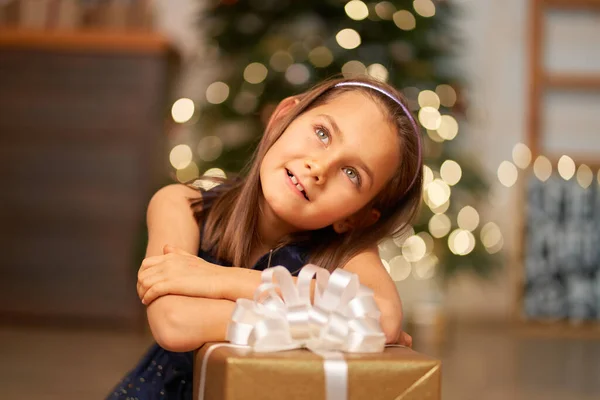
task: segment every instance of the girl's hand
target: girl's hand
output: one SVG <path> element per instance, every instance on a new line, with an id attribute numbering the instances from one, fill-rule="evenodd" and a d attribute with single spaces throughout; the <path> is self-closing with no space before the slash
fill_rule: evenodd
<path id="1" fill-rule="evenodd" d="M 397 340 L 396 343 L 397 344 L 403 345 L 407 347 L 412 348 L 413 341 L 411 336 L 405 332 L 401 331 Z"/>
<path id="2" fill-rule="evenodd" d="M 158 297 L 170 294 L 217 299 L 222 299 L 223 289 L 223 279 L 226 268 L 206 262 L 202 259 L 183 250 L 166 245 L 163 251 L 165 255 L 150 257 L 144 259 L 138 272 L 137 293 L 143 304 L 148 305 Z"/>

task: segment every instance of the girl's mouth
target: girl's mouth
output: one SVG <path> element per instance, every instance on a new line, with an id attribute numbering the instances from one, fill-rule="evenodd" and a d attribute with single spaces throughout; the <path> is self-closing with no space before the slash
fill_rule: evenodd
<path id="1" fill-rule="evenodd" d="M 304 197 L 307 200 L 309 200 L 308 196 L 307 196 L 304 188 L 299 182 L 297 178 L 290 171 L 286 169 L 287 174 L 291 182 L 296 188 Z"/>

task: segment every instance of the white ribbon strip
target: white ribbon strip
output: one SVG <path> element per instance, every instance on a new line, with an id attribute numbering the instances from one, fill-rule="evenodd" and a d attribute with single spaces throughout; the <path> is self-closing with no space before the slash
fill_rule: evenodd
<path id="1" fill-rule="evenodd" d="M 331 274 L 325 269 L 312 265 L 307 265 L 300 271 L 296 284 L 287 268 L 279 266 L 264 270 L 261 277 L 262 282 L 255 292 L 253 301 L 246 299 L 238 299 L 225 338 L 236 347 L 249 347 L 256 352 L 272 352 L 306 348 L 323 357 L 326 387 L 326 400 L 347 400 L 347 364 L 341 352 L 372 353 L 382 352 L 385 346 L 385 336 L 379 324 L 380 312 L 375 302 L 372 290 L 360 284 L 357 275 L 338 269 Z M 203 358 L 199 394 L 199 400 L 204 398 L 206 371 L 209 356 L 215 348 L 233 345 L 217 344 L 208 349 Z M 311 305 L 311 284 L 316 277 L 314 298 Z"/>

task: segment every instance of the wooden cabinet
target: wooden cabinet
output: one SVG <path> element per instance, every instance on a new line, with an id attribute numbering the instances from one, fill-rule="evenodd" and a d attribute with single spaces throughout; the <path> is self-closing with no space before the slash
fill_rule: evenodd
<path id="1" fill-rule="evenodd" d="M 155 34 L 59 33 L 0 30 L 0 319 L 106 322 L 123 326 L 139 326 L 144 316 L 136 295 L 135 286 L 147 202 L 164 175 L 166 151 L 163 147 L 169 70 L 175 60 L 165 40 Z"/>

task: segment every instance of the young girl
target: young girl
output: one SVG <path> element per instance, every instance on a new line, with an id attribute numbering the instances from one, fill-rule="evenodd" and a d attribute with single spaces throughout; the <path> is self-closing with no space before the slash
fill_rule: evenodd
<path id="1" fill-rule="evenodd" d="M 156 343 L 138 365 L 111 393 L 110 398 L 167 399 L 192 399 L 193 351 L 206 342 L 223 340 L 237 298 L 251 298 L 260 281 L 261 271 L 270 266 L 283 265 L 295 275 L 308 262 L 331 270 L 342 268 L 358 275 L 361 283 L 373 289 L 381 313 L 381 324 L 388 343 L 398 342 L 410 345 L 411 337 L 401 332 L 402 309 L 396 287 L 380 261 L 376 244 L 385 237 L 405 231 L 420 206 L 422 187 L 422 151 L 418 126 L 399 92 L 385 83 L 363 77 L 327 81 L 305 93 L 282 101 L 275 110 L 243 179 L 225 183 L 207 192 L 199 191 L 183 185 L 170 185 L 156 193 L 148 207 L 149 245 L 138 275 L 138 295 L 147 308 L 148 321 Z"/>

